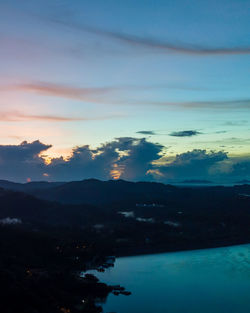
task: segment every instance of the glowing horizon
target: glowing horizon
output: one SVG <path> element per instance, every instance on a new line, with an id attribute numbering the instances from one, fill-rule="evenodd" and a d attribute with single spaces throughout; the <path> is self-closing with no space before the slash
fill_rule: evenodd
<path id="1" fill-rule="evenodd" d="M 116 138 L 132 138 L 135 144 L 144 140 L 154 147 L 161 145 L 160 158 L 155 156 L 150 161 L 152 166 L 166 166 L 180 156 L 196 150 L 217 153 L 225 153 L 232 163 L 238 162 L 241 169 L 245 166 L 248 178 L 248 164 L 250 156 L 250 100 L 249 87 L 250 79 L 248 67 L 250 63 L 249 18 L 250 4 L 244 1 L 229 0 L 202 2 L 191 1 L 187 7 L 182 1 L 173 2 L 158 0 L 153 4 L 149 1 L 110 1 L 106 3 L 96 0 L 54 2 L 37 0 L 35 4 L 30 1 L 11 0 L 0 4 L 1 47 L 0 56 L 0 145 L 4 152 L 11 144 L 19 148 L 21 141 L 31 143 L 38 140 L 49 148 L 39 154 L 48 166 L 55 158 L 61 158 L 65 161 L 70 160 L 77 147 L 88 146 L 91 153 L 115 142 Z M 114 179 L 126 176 L 137 179 L 111 156 L 109 172 Z M 151 179 L 162 179 L 158 168 L 144 167 L 153 175 Z M 223 167 L 228 169 L 223 160 Z M 148 179 L 146 171 L 143 176 Z"/>

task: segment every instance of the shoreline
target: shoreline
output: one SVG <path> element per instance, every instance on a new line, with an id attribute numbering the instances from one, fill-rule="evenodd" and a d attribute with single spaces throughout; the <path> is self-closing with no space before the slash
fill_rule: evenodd
<path id="1" fill-rule="evenodd" d="M 225 242 L 220 242 L 213 244 L 209 243 L 204 245 L 205 244 L 199 245 L 200 244 L 187 246 L 187 245 L 183 246 L 173 247 L 160 246 L 156 247 L 133 247 L 125 249 L 122 251 L 116 252 L 115 255 L 116 258 L 131 257 L 146 255 L 180 252 L 190 251 L 203 250 L 208 249 L 223 248 L 232 246 L 245 245 L 250 244 L 250 240 L 231 240 L 233 241 Z"/>

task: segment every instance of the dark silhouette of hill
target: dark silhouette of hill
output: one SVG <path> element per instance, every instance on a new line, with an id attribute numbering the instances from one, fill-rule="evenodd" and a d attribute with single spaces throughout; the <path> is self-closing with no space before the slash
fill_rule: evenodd
<path id="1" fill-rule="evenodd" d="M 49 214 L 48 211 L 53 209 L 56 205 L 48 202 L 44 200 L 39 199 L 25 193 L 8 190 L 0 189 L 0 218 L 10 217 L 11 218 L 18 218 L 30 220 L 35 219 L 41 219 L 44 214 Z"/>
<path id="2" fill-rule="evenodd" d="M 2 220 L 7 218 L 14 219 L 20 219 L 23 225 L 38 226 L 44 225 L 51 226 L 63 226 L 72 227 L 82 225 L 92 225 L 96 223 L 108 221 L 110 219 L 104 211 L 90 205 L 83 204 L 79 205 L 66 205 L 37 198 L 32 195 L 23 192 L 0 189 L 0 219 Z"/>
<path id="3" fill-rule="evenodd" d="M 34 192 L 35 195 L 43 199 L 51 200 L 66 203 L 77 204 L 84 203 L 96 205 L 102 205 L 122 203 L 139 202 L 143 201 L 146 202 L 163 201 L 166 197 L 168 193 L 175 189 L 175 187 L 159 183 L 141 182 L 135 183 L 121 180 L 115 181 L 103 181 L 92 179 L 70 182 L 44 190 L 45 189 Z"/>
<path id="4" fill-rule="evenodd" d="M 214 182 L 207 180 L 205 180 L 189 179 L 187 180 L 182 181 L 179 183 L 186 184 L 210 184 Z"/>
<path id="5" fill-rule="evenodd" d="M 105 261 L 105 256 L 110 254 L 104 240 L 96 238 L 86 226 L 89 222 L 92 226 L 96 221 L 90 217 L 94 215 L 106 221 L 101 212 L 89 206 L 67 206 L 38 199 L 31 195 L 15 191 L 0 189 L 0 280 L 3 287 L 1 291 L 1 312 L 10 313 L 23 312 L 51 313 L 70 312 L 74 313 L 83 312 L 100 313 L 100 307 L 95 305 L 95 298 L 105 298 L 113 289 L 97 280 L 78 279 L 79 272 L 86 269 L 90 266 L 97 266 Z M 82 298 L 87 299 L 87 305 L 82 307 Z M 85 225 L 84 231 L 81 225 Z"/>
<path id="6" fill-rule="evenodd" d="M 40 313 L 59 312 L 67 312 L 59 308 L 70 308 L 70 312 L 100 312 L 99 308 L 94 306 L 94 299 L 106 297 L 111 290 L 108 286 L 87 280 L 80 281 L 75 274 L 85 268 L 105 264 L 105 255 L 129 255 L 224 246 L 250 242 L 250 185 L 228 187 L 175 187 L 168 185 L 153 183 L 134 183 L 123 181 L 110 181 L 86 180 L 58 185 L 48 184 L 49 188 L 34 189 L 28 190 L 29 194 L 23 192 L 4 189 L 0 189 L 0 277 L 3 287 L 2 312 L 36 312 Z M 91 305 L 91 309 L 74 310 L 83 298 L 88 300 L 87 304 Z M 124 212 L 130 213 L 130 217 L 125 217 Z M 46 197 L 60 202 L 45 200 Z M 21 223 L 11 223 L 19 219 Z M 82 204 L 83 202 L 101 205 Z M 16 185 L 7 184 L 8 188 Z M 38 198 L 30 193 L 37 194 Z"/>
<path id="7" fill-rule="evenodd" d="M 230 199 L 237 199 L 239 194 L 250 194 L 250 185 L 238 185 L 230 187 L 218 186 L 208 186 L 199 188 L 199 186 L 189 187 L 166 185 L 161 183 L 149 182 L 130 182 L 122 180 L 112 181 L 114 180 L 102 181 L 94 179 L 87 179 L 87 180 L 67 182 L 68 183 L 58 182 L 53 183 L 45 182 L 38 182 L 23 184 L 18 184 L 4 181 L 0 181 L 0 186 L 12 190 L 17 190 L 25 192 L 44 200 L 59 202 L 65 204 L 86 204 L 103 207 L 108 206 L 120 208 L 119 207 L 144 203 L 171 205 L 178 203 L 187 207 L 194 208 L 201 205 L 204 206 L 205 204 L 214 206 L 216 202 L 220 202 L 223 207 Z"/>
<path id="8" fill-rule="evenodd" d="M 17 183 L 5 180 L 0 180 L 0 188 L 1 188 L 18 191 L 28 192 L 36 190 L 40 190 L 55 187 L 64 184 L 64 182 L 51 182 L 41 181 L 35 182 L 21 183 Z"/>
<path id="9" fill-rule="evenodd" d="M 40 229 L 51 227 L 58 229 L 63 227 L 63 233 L 67 227 L 74 233 L 88 234 L 88 238 L 94 237 L 96 242 L 106 243 L 119 254 L 133 254 L 143 252 L 166 251 L 210 247 L 238 243 L 246 243 L 250 241 L 250 185 L 240 185 L 232 187 L 217 186 L 213 187 L 177 187 L 156 183 L 141 182 L 137 183 L 122 181 L 101 181 L 92 179 L 78 182 L 72 182 L 49 188 L 32 190 L 36 195 L 15 191 L 0 189 L 0 219 L 21 219 L 23 227 L 34 227 Z M 129 219 L 124 212 L 130 214 Z"/>

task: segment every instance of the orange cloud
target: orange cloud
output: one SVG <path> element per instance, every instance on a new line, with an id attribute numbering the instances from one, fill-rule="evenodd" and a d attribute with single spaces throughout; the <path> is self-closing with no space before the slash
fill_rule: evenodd
<path id="1" fill-rule="evenodd" d="M 14 122 L 31 121 L 35 121 L 37 120 L 51 122 L 61 122 L 82 121 L 88 121 L 103 120 L 115 118 L 124 117 L 124 115 L 110 115 L 95 117 L 78 117 L 80 118 L 72 117 L 68 117 L 52 115 L 42 115 L 24 114 L 16 112 L 3 112 L 1 113 L 0 114 L 0 121 Z"/>
<path id="2" fill-rule="evenodd" d="M 58 97 L 67 98 L 84 101 L 89 102 L 97 101 L 99 96 L 101 96 L 120 88 L 111 87 L 81 88 L 63 85 L 55 84 L 47 82 L 35 82 L 31 83 L 23 84 L 13 86 L 3 87 L 7 90 L 14 90 L 12 89 L 28 92 L 32 92 L 47 96 L 51 96 Z"/>
<path id="3" fill-rule="evenodd" d="M 221 100 L 203 101 L 205 100 L 173 102 L 161 100 L 161 101 L 152 99 L 152 100 L 129 99 L 125 96 L 121 94 L 117 96 L 116 91 L 133 90 L 139 90 L 151 88 L 162 88 L 165 86 L 129 86 L 107 87 L 85 88 L 81 88 L 45 82 L 34 82 L 30 83 L 10 86 L 0 87 L 1 91 L 17 90 L 39 94 L 45 96 L 50 96 L 76 100 L 80 101 L 96 103 L 109 104 L 134 105 L 146 105 L 162 107 L 162 108 L 175 109 L 183 108 L 188 109 L 239 109 L 237 108 L 246 109 L 250 108 L 250 99 L 246 98 L 245 99 Z M 76 120 L 79 119 L 61 117 L 33 115 L 33 119 L 49 119 L 57 121 Z M 122 117 L 121 115 L 113 115 L 115 116 L 98 118 L 97 120 L 102 119 Z M 78 120 L 91 120 L 96 118 L 81 118 Z M 169 85 L 164 87 L 169 88 Z"/>

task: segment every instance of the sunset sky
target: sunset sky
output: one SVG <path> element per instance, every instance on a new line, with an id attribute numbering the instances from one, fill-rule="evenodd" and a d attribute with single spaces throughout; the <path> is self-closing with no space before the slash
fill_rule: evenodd
<path id="1" fill-rule="evenodd" d="M 35 0 L 0 0 L 0 178 L 18 181 L 41 180 L 68 180 L 94 177 L 102 179 L 119 178 L 134 180 L 153 180 L 166 182 L 179 181 L 185 179 L 206 179 L 221 182 L 228 182 L 250 178 L 250 0 L 197 1 L 175 0 L 90 0 Z"/>

